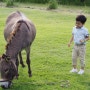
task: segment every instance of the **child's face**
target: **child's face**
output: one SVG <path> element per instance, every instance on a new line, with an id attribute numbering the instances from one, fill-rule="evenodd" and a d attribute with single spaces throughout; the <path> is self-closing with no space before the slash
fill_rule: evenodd
<path id="1" fill-rule="evenodd" d="M 80 21 L 76 21 L 76 26 L 77 28 L 81 28 L 83 25 Z"/>

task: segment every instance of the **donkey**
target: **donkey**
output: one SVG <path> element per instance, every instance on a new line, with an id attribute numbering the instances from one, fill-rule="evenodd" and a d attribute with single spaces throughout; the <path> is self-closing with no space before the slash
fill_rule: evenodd
<path id="1" fill-rule="evenodd" d="M 28 72 L 29 76 L 32 76 L 32 74 L 30 66 L 30 48 L 32 44 L 33 40 L 34 41 L 36 34 L 36 29 L 34 24 L 22 13 L 18 11 L 11 13 L 8 17 L 6 21 L 6 23 L 4 31 L 4 35 L 5 39 L 7 42 L 5 54 L 4 53 L 0 59 L 0 69 L 1 77 L 3 80 L 12 81 L 15 76 L 18 76 L 18 67 L 19 63 L 18 56 L 18 54 L 20 58 L 20 62 L 24 68 L 24 66 L 22 58 L 21 52 L 24 48 L 26 51 L 27 57 L 26 61 L 28 66 Z"/>

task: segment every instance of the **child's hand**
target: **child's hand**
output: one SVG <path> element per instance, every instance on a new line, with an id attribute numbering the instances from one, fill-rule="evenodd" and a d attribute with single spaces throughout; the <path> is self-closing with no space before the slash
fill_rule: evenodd
<path id="1" fill-rule="evenodd" d="M 85 40 L 80 40 L 81 43 L 85 42 Z"/>

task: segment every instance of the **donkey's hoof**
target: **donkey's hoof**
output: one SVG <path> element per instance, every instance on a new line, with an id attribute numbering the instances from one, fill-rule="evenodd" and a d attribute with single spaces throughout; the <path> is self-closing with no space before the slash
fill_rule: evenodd
<path id="1" fill-rule="evenodd" d="M 29 74 L 29 77 L 32 77 L 32 74 Z"/>

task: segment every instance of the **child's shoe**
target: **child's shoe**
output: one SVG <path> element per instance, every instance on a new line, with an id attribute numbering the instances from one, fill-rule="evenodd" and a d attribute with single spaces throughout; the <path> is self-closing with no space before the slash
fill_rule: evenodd
<path id="1" fill-rule="evenodd" d="M 78 71 L 78 70 L 73 68 L 70 72 L 73 73 L 77 73 Z"/>
<path id="2" fill-rule="evenodd" d="M 84 70 L 83 69 L 79 69 L 81 70 L 77 73 L 79 74 L 83 74 L 84 72 Z"/>

